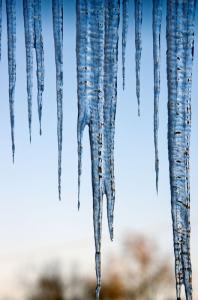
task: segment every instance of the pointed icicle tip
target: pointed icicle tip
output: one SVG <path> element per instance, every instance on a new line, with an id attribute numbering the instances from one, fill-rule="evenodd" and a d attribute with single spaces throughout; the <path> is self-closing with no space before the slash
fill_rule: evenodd
<path id="1" fill-rule="evenodd" d="M 61 201 L 62 200 L 61 195 L 61 189 L 60 185 L 58 191 L 59 197 L 59 201 Z"/>
<path id="2" fill-rule="evenodd" d="M 78 193 L 78 212 L 80 209 L 80 195 Z"/>
<path id="3" fill-rule="evenodd" d="M 111 228 L 110 233 L 110 238 L 113 243 L 114 237 L 114 232 L 113 228 Z"/>
<path id="4" fill-rule="evenodd" d="M 14 138 L 13 136 L 12 139 L 12 161 L 14 165 L 15 159 L 15 147 Z M 14 136 L 14 134 L 12 135 Z"/>
<path id="5" fill-rule="evenodd" d="M 14 165 L 15 162 L 15 153 L 13 152 L 12 157 L 12 161 Z"/>
<path id="6" fill-rule="evenodd" d="M 42 134 L 42 128 L 40 123 L 40 127 L 39 131 L 40 137 Z"/>
<path id="7" fill-rule="evenodd" d="M 99 300 L 100 299 L 100 295 L 101 287 L 100 285 L 97 285 L 96 290 L 96 300 Z"/>
<path id="8" fill-rule="evenodd" d="M 156 190 L 158 196 L 158 188 L 159 182 L 158 184 L 159 180 L 159 160 L 156 160 L 155 164 L 156 178 Z"/>
<path id="9" fill-rule="evenodd" d="M 79 158 L 78 162 L 79 166 L 78 167 L 78 204 L 77 202 L 78 212 L 80 209 L 80 188 L 81 174 L 81 167 L 82 169 L 81 164 L 81 152 L 80 155 L 78 151 Z"/>
<path id="10" fill-rule="evenodd" d="M 31 126 L 29 126 L 29 141 L 31 145 L 32 139 L 32 133 Z"/>

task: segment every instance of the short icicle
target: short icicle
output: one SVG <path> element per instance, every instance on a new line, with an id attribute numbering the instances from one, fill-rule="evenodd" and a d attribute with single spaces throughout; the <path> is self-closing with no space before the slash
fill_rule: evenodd
<path id="1" fill-rule="evenodd" d="M 140 64 L 141 60 L 142 44 L 141 29 L 142 31 L 142 11 L 143 5 L 142 0 L 134 0 L 135 6 L 135 56 L 136 74 L 136 93 L 138 104 L 138 116 L 140 116 Z"/>
<path id="2" fill-rule="evenodd" d="M 190 254 L 190 190 L 189 167 L 190 136 L 191 126 L 191 99 L 192 77 L 192 72 L 194 49 L 194 37 L 195 1 L 172 0 L 167 2 L 167 68 L 168 90 L 168 142 L 169 162 L 172 212 L 175 265 L 176 288 L 177 300 L 181 299 L 181 288 L 183 284 L 185 288 L 186 299 L 192 300 L 192 272 Z"/>
<path id="3" fill-rule="evenodd" d="M 41 124 L 42 116 L 42 107 L 43 105 L 42 96 L 44 89 L 44 58 L 43 43 L 42 30 L 41 9 L 41 0 L 33 0 L 34 2 L 34 45 L 36 53 L 37 71 L 37 94 L 38 112 L 40 128 L 40 134 L 42 134 Z"/>
<path id="4" fill-rule="evenodd" d="M 155 157 L 155 161 L 156 183 L 156 189 L 158 193 L 158 188 L 159 168 L 159 164 L 158 143 L 158 139 L 159 117 L 159 105 L 160 83 L 160 39 L 161 31 L 162 9 L 162 0 L 153 0 L 153 11 L 152 13 L 153 17 L 153 21 L 152 25 L 153 29 L 153 50 L 154 72 L 154 137 Z"/>
<path id="5" fill-rule="evenodd" d="M 125 88 L 125 69 L 126 51 L 127 33 L 128 31 L 128 20 L 129 16 L 128 11 L 129 0 L 123 0 L 122 3 L 122 66 L 123 84 L 123 91 Z"/>
<path id="6" fill-rule="evenodd" d="M 63 120 L 63 0 L 52 0 L 53 27 L 54 37 L 55 54 L 56 70 L 56 83 L 57 105 L 57 126 L 58 148 L 58 182 L 59 200 L 61 200 L 61 172 L 62 168 L 61 164 L 62 160 L 62 142 Z"/>
<path id="7" fill-rule="evenodd" d="M 14 128 L 15 119 L 14 116 L 14 96 L 15 92 L 16 74 L 16 0 L 6 0 L 6 4 L 7 24 L 7 28 L 8 50 L 8 62 L 9 84 L 9 99 L 10 115 L 11 133 L 12 147 L 12 151 L 13 163 L 14 161 L 15 149 Z"/>
<path id="8" fill-rule="evenodd" d="M 24 24 L 25 38 L 26 58 L 26 63 L 27 83 L 27 88 L 28 108 L 28 115 L 29 131 L 29 135 L 30 141 L 31 143 L 31 138 L 32 118 L 32 96 L 33 76 L 33 57 L 34 37 L 34 15 L 33 4 L 33 0 L 23 0 L 23 8 Z"/>

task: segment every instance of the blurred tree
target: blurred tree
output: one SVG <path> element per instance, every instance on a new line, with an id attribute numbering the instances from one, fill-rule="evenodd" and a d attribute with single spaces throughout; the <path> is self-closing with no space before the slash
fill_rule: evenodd
<path id="1" fill-rule="evenodd" d="M 165 257 L 160 253 L 154 243 L 143 236 L 131 234 L 124 240 L 123 249 L 120 254 L 115 257 L 112 257 L 108 262 L 104 271 L 101 294 L 100 300 L 169 300 L 174 299 L 174 288 L 171 284 L 173 277 L 169 263 Z M 77 276 L 70 278 L 67 284 L 63 285 L 63 279 L 57 275 L 53 276 L 46 274 L 39 278 L 32 294 L 26 300 L 95 300 L 95 278 L 84 279 Z"/>
<path id="2" fill-rule="evenodd" d="M 33 295 L 28 296 L 28 300 L 64 300 L 64 287 L 63 282 L 60 276 L 58 275 L 53 275 L 53 276 L 46 274 L 47 275 L 43 275 L 39 278 L 33 293 L 31 294 Z"/>
<path id="3" fill-rule="evenodd" d="M 175 291 L 174 293 L 174 288 L 171 284 L 174 280 L 169 261 L 164 256 L 155 245 L 153 241 L 148 239 L 143 236 L 135 234 L 130 234 L 124 239 L 123 246 L 123 250 L 119 256 L 113 257 L 111 258 L 106 267 L 106 271 L 104 273 L 101 294 L 101 300 L 169 300 L 174 299 Z M 87 288 L 87 296 L 83 299 L 95 299 L 94 291 L 95 281 L 90 279 L 86 284 Z"/>

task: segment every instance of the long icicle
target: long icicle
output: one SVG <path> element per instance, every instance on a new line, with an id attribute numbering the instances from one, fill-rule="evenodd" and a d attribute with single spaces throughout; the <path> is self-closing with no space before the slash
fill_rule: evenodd
<path id="1" fill-rule="evenodd" d="M 107 213 L 109 229 L 111 240 L 113 240 L 113 217 L 114 213 L 115 191 L 114 168 L 114 141 L 115 125 L 115 121 L 117 98 L 117 87 L 118 55 L 118 40 L 119 36 L 118 33 L 120 14 L 120 1 L 116 0 L 110 1 L 111 0 L 106 0 L 105 28 L 105 50 L 104 73 L 104 96 L 105 100 L 104 105 L 104 178 L 105 192 L 107 200 Z"/>
<path id="2" fill-rule="evenodd" d="M 127 0 L 123 0 L 122 3 L 122 66 L 123 84 L 123 91 L 125 88 L 125 71 L 126 49 L 127 36 L 128 28 L 128 20 L 129 16 L 128 13 L 128 9 L 129 1 Z"/>
<path id="3" fill-rule="evenodd" d="M 140 117 L 140 66 L 142 47 L 142 40 L 141 36 L 142 22 L 142 9 L 143 5 L 142 0 L 134 0 L 135 6 L 135 55 L 136 73 L 136 93 L 138 104 L 138 114 Z"/>
<path id="4" fill-rule="evenodd" d="M 6 0 L 7 25 L 8 48 L 8 62 L 9 84 L 9 99 L 10 115 L 11 131 L 12 147 L 12 151 L 13 163 L 14 161 L 15 150 L 14 129 L 14 98 L 15 91 L 16 75 L 16 0 Z"/>
<path id="5" fill-rule="evenodd" d="M 62 142 L 63 120 L 63 0 L 52 0 L 53 25 L 54 39 L 55 52 L 56 70 L 56 82 L 57 104 L 57 126 L 58 148 L 58 182 L 59 200 L 61 200 L 61 173 L 62 165 L 61 167 L 62 161 Z"/>
<path id="6" fill-rule="evenodd" d="M 88 125 L 90 117 L 90 100 L 92 96 L 92 92 L 93 86 L 92 82 L 93 78 L 93 68 L 91 56 L 90 32 L 89 28 L 90 26 L 89 22 L 90 16 L 90 10 L 88 10 L 88 4 L 87 0 L 76 0 L 76 14 L 77 18 L 76 25 L 77 32 L 76 33 L 76 46 L 77 68 L 77 77 L 78 87 L 77 91 L 78 95 L 78 115 L 77 130 L 78 152 L 78 210 L 80 207 L 80 181 L 82 170 L 82 146 L 83 132 L 86 125 Z"/>
<path id="7" fill-rule="evenodd" d="M 33 77 L 33 57 L 34 37 L 34 17 L 33 0 L 23 0 L 23 5 L 24 25 L 25 37 L 26 57 L 26 63 L 27 83 L 27 87 L 28 107 L 28 113 L 29 133 L 30 141 L 31 143 L 31 138 L 32 118 L 32 97 Z"/>
<path id="8" fill-rule="evenodd" d="M 105 0 L 96 0 L 90 2 L 91 43 L 92 53 L 93 73 L 93 95 L 91 101 L 91 107 L 89 129 L 90 144 L 91 148 L 92 170 L 93 207 L 94 235 L 95 239 L 95 252 L 96 274 L 97 279 L 96 298 L 99 299 L 101 284 L 101 246 L 102 224 L 103 195 L 104 193 L 104 123 L 104 55 L 105 21 Z"/>
<path id="9" fill-rule="evenodd" d="M 1 59 L 1 44 L 2 30 L 2 0 L 0 0 L 0 61 Z"/>
<path id="10" fill-rule="evenodd" d="M 78 0 L 76 8 L 77 14 L 77 36 L 76 40 L 77 64 L 78 96 L 78 148 L 79 166 L 78 170 L 80 187 L 81 164 L 82 148 L 82 137 L 85 126 L 89 125 L 89 132 L 91 152 L 92 169 L 93 207 L 94 235 L 95 239 L 95 257 L 97 284 L 96 291 L 97 298 L 99 298 L 101 283 L 101 246 L 102 224 L 102 215 L 103 197 L 106 193 L 107 203 L 107 212 L 109 228 L 111 239 L 113 239 L 113 216 L 115 195 L 114 178 L 114 158 L 113 154 L 114 148 L 114 134 L 117 93 L 117 71 L 118 49 L 118 30 L 120 11 L 120 1 L 98 0 L 92 1 Z"/>
<path id="11" fill-rule="evenodd" d="M 41 11 L 41 0 L 34 0 L 34 45 L 36 52 L 37 72 L 37 94 L 38 112 L 40 128 L 40 134 L 42 134 L 41 124 L 42 116 L 42 94 L 44 90 L 44 60 L 43 41 L 42 32 Z"/>
<path id="12" fill-rule="evenodd" d="M 171 200 L 173 227 L 174 248 L 175 256 L 175 265 L 176 287 L 177 299 L 181 299 L 181 287 L 184 283 L 185 288 L 186 299 L 192 300 L 192 275 L 190 253 L 190 191 L 189 168 L 190 130 L 191 132 L 191 99 L 192 77 L 192 70 L 194 50 L 194 27 L 195 1 L 172 0 L 167 2 L 167 68 L 168 90 L 168 140 Z"/>
<path id="13" fill-rule="evenodd" d="M 162 9 L 162 0 L 153 0 L 153 49 L 154 71 L 154 135 L 155 157 L 155 161 L 156 183 L 156 189 L 158 193 L 158 187 L 159 169 L 159 165 L 158 144 L 158 139 L 159 117 L 159 105 L 160 83 L 160 37 L 161 31 Z"/>

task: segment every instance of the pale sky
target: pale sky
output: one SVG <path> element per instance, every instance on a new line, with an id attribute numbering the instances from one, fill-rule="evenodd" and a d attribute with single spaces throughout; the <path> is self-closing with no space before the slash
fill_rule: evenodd
<path id="1" fill-rule="evenodd" d="M 22 300 L 23 280 L 32 280 L 46 265 L 58 261 L 64 272 L 68 272 L 76 262 L 81 266 L 81 272 L 89 272 L 95 277 L 93 228 L 92 223 L 92 197 L 89 146 L 87 130 L 84 138 L 83 171 L 81 189 L 81 210 L 77 212 L 77 154 L 76 131 L 77 109 L 75 43 L 75 4 L 70 1 L 69 5 L 65 4 L 64 37 L 64 127 L 62 193 L 62 201 L 58 202 L 57 181 L 57 154 L 55 72 L 51 14 L 49 7 L 44 7 L 43 29 L 45 60 L 45 91 L 43 97 L 43 135 L 39 137 L 36 96 L 36 77 L 34 79 L 33 127 L 32 144 L 29 144 L 27 116 L 27 105 L 24 38 L 21 1 L 17 1 L 18 5 L 17 24 L 17 76 L 15 101 L 15 123 L 16 150 L 15 165 L 12 165 L 8 96 L 7 55 L 7 43 L 5 10 L 3 10 L 2 57 L 0 67 L 1 98 L 0 105 L 0 180 L 1 184 L 0 193 L 0 236 L 1 240 L 0 255 L 0 299 Z M 172 267 L 174 263 L 173 252 L 168 169 L 167 138 L 167 101 L 165 13 L 163 15 L 160 112 L 159 147 L 160 162 L 159 195 L 156 195 L 155 186 L 153 132 L 153 75 L 151 17 L 151 4 L 147 2 L 143 18 L 143 46 L 141 68 L 141 117 L 137 117 L 137 102 L 135 94 L 134 33 L 134 23 L 132 7 L 130 13 L 130 23 L 128 36 L 126 66 L 126 90 L 122 92 L 121 59 L 119 61 L 118 90 L 118 102 L 116 122 L 115 153 L 116 194 L 115 217 L 115 240 L 112 244 L 109 240 L 106 218 L 106 211 L 104 211 L 103 248 L 103 264 L 108 254 L 118 249 L 124 235 L 129 232 L 143 233 L 158 242 L 164 253 L 170 256 Z M 198 275 L 198 261 L 196 255 L 198 248 L 198 187 L 197 183 L 198 161 L 198 141 L 197 137 L 198 121 L 197 83 L 198 79 L 198 40 L 196 40 L 193 85 L 192 114 L 191 173 L 191 194 L 192 256 L 195 294 L 197 293 Z"/>

